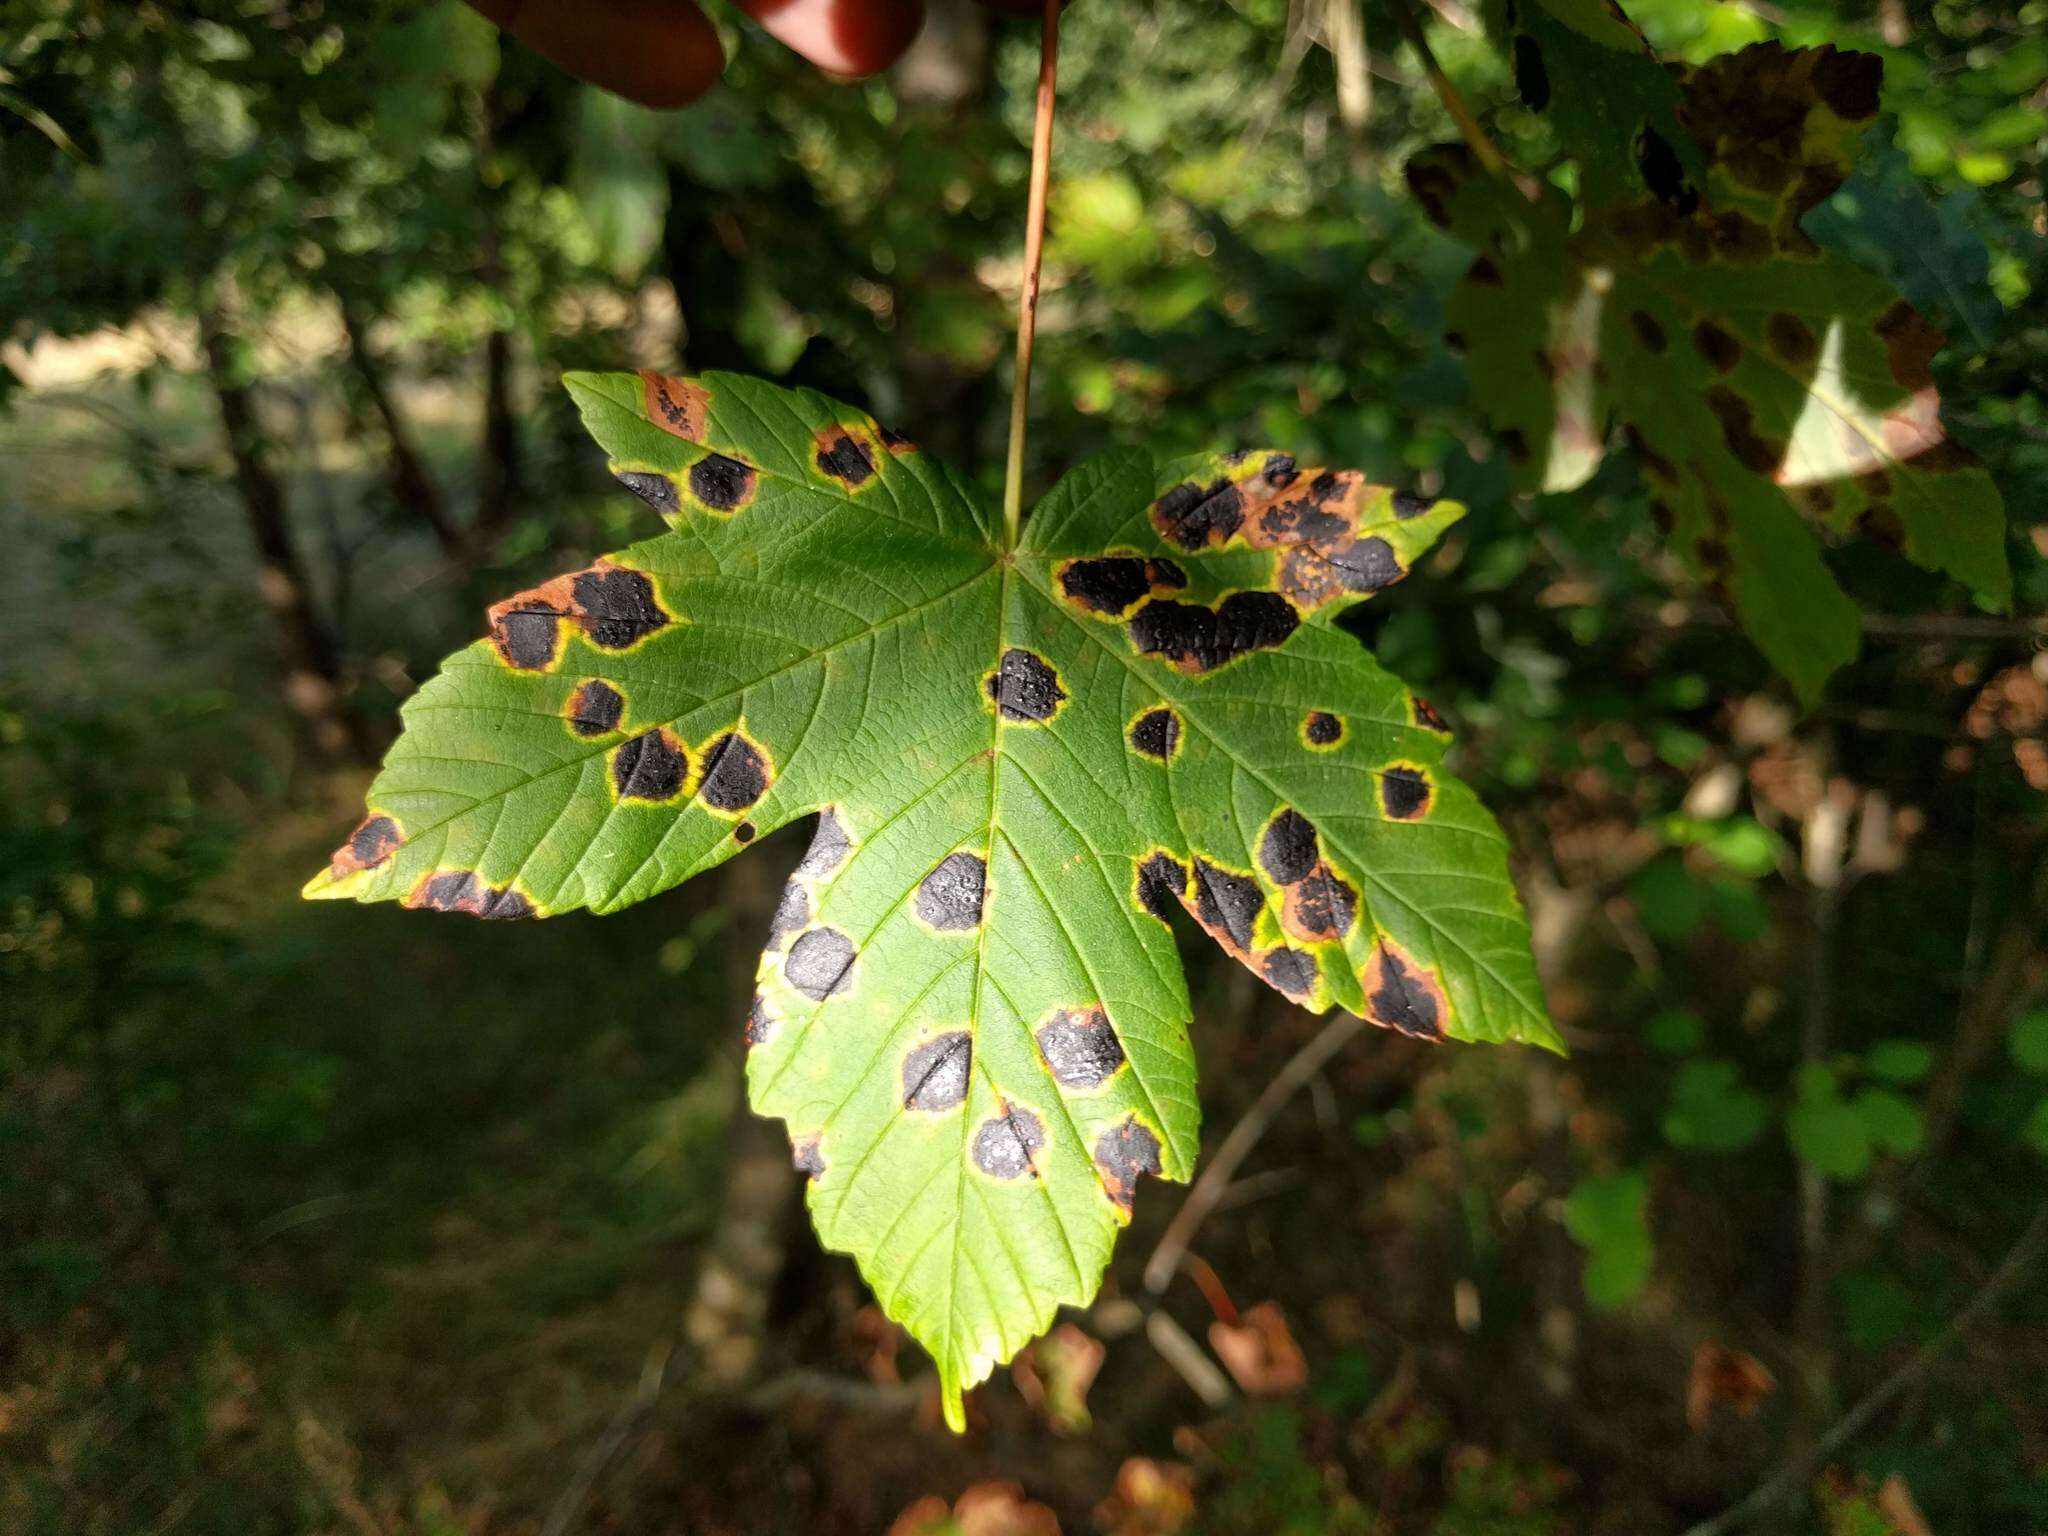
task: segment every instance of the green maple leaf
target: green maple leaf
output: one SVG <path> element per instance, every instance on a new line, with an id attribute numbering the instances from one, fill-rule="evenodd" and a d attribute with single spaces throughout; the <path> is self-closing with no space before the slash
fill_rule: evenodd
<path id="1" fill-rule="evenodd" d="M 1617 424 L 1650 484 L 1653 510 L 1679 550 L 1726 599 L 1764 653 L 1810 702 L 1860 644 L 1859 610 L 1826 568 L 1818 535 L 1874 537 L 1924 568 L 1953 575 L 1994 608 L 2010 602 L 2003 502 L 1976 458 L 1945 434 L 1930 365 L 1944 338 L 1885 282 L 1812 241 L 1800 220 L 1843 183 L 1860 132 L 1877 111 L 1880 62 L 1870 55 L 1757 44 L 1682 75 L 1686 119 L 1705 157 L 1702 196 L 1685 207 L 1653 196 L 1587 204 L 1575 229 L 1571 202 L 1551 188 L 1535 203 L 1479 171 L 1461 147 L 1431 149 L 1409 165 L 1410 183 L 1435 220 L 1481 251 L 1448 305 L 1448 326 L 1466 346 L 1475 398 L 1499 431 L 1526 490 L 1569 491 L 1598 469 Z"/>
<path id="2" fill-rule="evenodd" d="M 665 515 L 673 529 L 492 608 L 490 637 L 456 653 L 404 708 L 405 730 L 368 795 L 369 815 L 306 892 L 505 918 L 618 909 L 714 866 L 773 829 L 815 812 L 816 834 L 774 917 L 745 1034 L 752 1105 L 787 1122 L 822 1241 L 855 1256 L 881 1301 L 937 1358 L 950 1423 L 962 1424 L 961 1393 L 1097 1286 L 1141 1173 L 1187 1179 L 1199 1130 L 1187 993 L 1167 917 L 1179 905 L 1262 978 L 1310 1008 L 1343 1007 L 1415 1036 L 1552 1045 L 1499 830 L 1469 790 L 1443 772 L 1444 724 L 1332 621 L 1338 609 L 1399 577 L 1461 512 L 1261 451 L 1156 467 L 1145 452 L 1112 452 L 1061 480 L 1010 552 L 965 482 L 862 414 L 813 394 L 717 374 L 571 376 L 567 382 L 619 479 Z"/>

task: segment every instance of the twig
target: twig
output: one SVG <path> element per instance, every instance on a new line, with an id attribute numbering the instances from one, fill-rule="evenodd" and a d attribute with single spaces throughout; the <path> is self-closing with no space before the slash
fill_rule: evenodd
<path id="1" fill-rule="evenodd" d="M 1177 1371 L 1206 1406 L 1212 1409 L 1221 1408 L 1231 1401 L 1233 1394 L 1227 1378 L 1195 1341 L 1162 1309 L 1154 1308 L 1145 1319 L 1146 1336 L 1162 1357 Z"/>
<path id="2" fill-rule="evenodd" d="M 1056 83 L 1056 65 L 1060 0 L 1045 0 L 1040 70 L 1036 100 L 1028 196 L 1024 271 L 1020 300 L 1010 428 L 1003 503 L 1004 548 L 1014 549 L 1018 541 L 1022 515 L 1022 486 L 1031 368 L 1039 295 Z"/>
<path id="3" fill-rule="evenodd" d="M 1221 1144 L 1190 1191 L 1148 1261 L 1144 1273 L 1144 1284 L 1154 1296 L 1164 1292 L 1179 1270 L 1193 1236 L 1227 1191 L 1239 1166 L 1258 1143 L 1283 1105 L 1367 1024 L 1365 1018 L 1340 1012 L 1283 1066 Z"/>
<path id="4" fill-rule="evenodd" d="M 1415 52 L 1440 100 L 1458 128 L 1467 145 L 1485 170 L 1497 176 L 1509 174 L 1510 167 L 1448 78 L 1430 48 L 1420 21 L 1408 0 L 1393 0 L 1392 13 L 1403 35 Z"/>
<path id="5" fill-rule="evenodd" d="M 2007 1291 L 2048 1245 L 2048 1203 L 2041 1205 L 2022 1234 L 1979 1291 L 1938 1334 L 1893 1375 L 1861 1400 L 1807 1451 L 1795 1457 L 1741 1501 L 1718 1516 L 1690 1528 L 1683 1536 L 1725 1536 L 1778 1505 L 1829 1457 L 1860 1432 L 1901 1393 L 1916 1382 L 1955 1341 Z"/>

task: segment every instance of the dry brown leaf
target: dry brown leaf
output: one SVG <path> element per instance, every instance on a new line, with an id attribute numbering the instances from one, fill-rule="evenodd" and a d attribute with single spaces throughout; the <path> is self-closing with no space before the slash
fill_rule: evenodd
<path id="1" fill-rule="evenodd" d="M 1305 1359 L 1276 1303 L 1267 1300 L 1244 1311 L 1236 1325 L 1215 1321 L 1208 1330 L 1211 1346 L 1240 1387 L 1247 1395 L 1285 1395 L 1300 1389 L 1308 1379 Z"/>
<path id="2" fill-rule="evenodd" d="M 1195 1515 L 1193 1470 L 1184 1464 L 1135 1457 L 1126 1459 L 1119 1469 L 1113 1492 L 1095 1511 L 1096 1522 L 1108 1536 L 1176 1536 Z"/>
<path id="3" fill-rule="evenodd" d="M 1716 1404 L 1727 1404 L 1739 1418 L 1753 1415 L 1764 1397 L 1776 1388 L 1775 1376 L 1761 1361 L 1746 1352 L 1730 1349 L 1709 1340 L 1702 1340 L 1696 1348 L 1687 1390 L 1687 1420 L 1696 1433 L 1704 1428 Z"/>

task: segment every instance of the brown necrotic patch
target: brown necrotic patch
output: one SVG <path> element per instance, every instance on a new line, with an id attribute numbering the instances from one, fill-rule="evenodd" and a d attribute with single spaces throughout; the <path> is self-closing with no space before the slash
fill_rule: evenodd
<path id="1" fill-rule="evenodd" d="M 812 1135 L 792 1140 L 792 1165 L 798 1171 L 804 1174 L 810 1182 L 815 1183 L 825 1175 L 828 1166 L 822 1147 L 822 1135 Z"/>
<path id="2" fill-rule="evenodd" d="M 1418 695 L 1410 697 L 1410 710 L 1412 719 L 1417 726 L 1445 736 L 1451 735 L 1451 729 L 1442 716 L 1428 700 Z"/>
<path id="3" fill-rule="evenodd" d="M 1103 1008 L 1097 1007 L 1058 1010 L 1034 1032 L 1037 1044 L 1055 1081 L 1066 1088 L 1087 1090 L 1099 1087 L 1123 1066 L 1127 1057 Z"/>
<path id="4" fill-rule="evenodd" d="M 986 884 L 986 864 L 981 856 L 963 851 L 947 855 L 921 882 L 914 897 L 914 910 L 921 921 L 942 932 L 966 932 L 978 928 L 982 918 Z"/>
<path id="5" fill-rule="evenodd" d="M 625 702 L 623 695 L 611 683 L 598 679 L 590 679 L 580 684 L 569 700 L 567 717 L 570 730 L 580 738 L 593 738 L 616 732 L 623 717 Z"/>
<path id="6" fill-rule="evenodd" d="M 1161 762 L 1171 761 L 1177 750 L 1182 736 L 1182 724 L 1176 712 L 1168 707 L 1162 706 L 1143 711 L 1131 724 L 1126 735 L 1132 751 Z"/>
<path id="7" fill-rule="evenodd" d="M 785 977 L 795 989 L 816 1002 L 848 990 L 856 957 L 854 945 L 845 934 L 831 927 L 820 927 L 802 933 L 791 946 L 784 964 Z"/>
<path id="8" fill-rule="evenodd" d="M 1363 977 L 1369 1018 L 1375 1023 L 1418 1038 L 1442 1040 L 1449 1010 L 1447 1000 L 1435 975 L 1399 951 L 1390 940 L 1382 939 L 1373 949 Z"/>
<path id="9" fill-rule="evenodd" d="M 425 876 L 401 903 L 409 909 L 464 913 L 488 920 L 510 920 L 538 916 L 533 904 L 521 893 L 509 886 L 500 890 L 487 885 L 473 871 L 438 871 Z"/>
<path id="10" fill-rule="evenodd" d="M 651 578 L 644 572 L 602 561 L 586 570 L 563 576 L 493 606 L 489 612 L 491 639 L 504 663 L 518 670 L 545 671 L 560 657 L 563 624 L 576 624 L 592 644 L 607 651 L 626 651 L 673 621 L 660 605 Z"/>
<path id="11" fill-rule="evenodd" d="M 1282 930 L 1302 942 L 1322 942 L 1341 939 L 1349 933 L 1357 919 L 1358 903 L 1356 891 L 1325 862 L 1320 861 L 1309 874 L 1285 890 L 1281 918 Z"/>
<path id="12" fill-rule="evenodd" d="M 1413 764 L 1397 763 L 1387 767 L 1380 775 L 1379 786 L 1381 805 L 1384 815 L 1390 819 L 1403 821 L 1417 819 L 1426 814 L 1433 796 L 1433 788 L 1427 772 Z"/>
<path id="13" fill-rule="evenodd" d="M 373 812 L 359 824 L 345 843 L 335 851 L 330 860 L 330 874 L 336 879 L 379 866 L 390 858 L 403 846 L 404 838 L 400 826 L 391 816 Z"/>
<path id="14" fill-rule="evenodd" d="M 1259 958 L 1260 973 L 1268 983 L 1287 997 L 1298 1001 L 1312 997 L 1319 978 L 1319 968 L 1314 956 L 1295 949 L 1281 947 L 1264 952 Z"/>
<path id="15" fill-rule="evenodd" d="M 844 824 L 835 807 L 827 807 L 821 812 L 811 843 L 797 869 L 799 874 L 813 877 L 828 874 L 837 869 L 851 850 L 852 842 Z"/>
<path id="16" fill-rule="evenodd" d="M 658 472 L 619 470 L 613 473 L 619 483 L 652 508 L 665 515 L 675 514 L 681 509 L 680 495 L 674 477 Z"/>
<path id="17" fill-rule="evenodd" d="M 710 396 L 706 389 L 692 380 L 661 375 L 650 371 L 642 371 L 644 409 L 648 418 L 664 430 L 693 443 L 702 443 L 707 419 Z"/>
<path id="18" fill-rule="evenodd" d="M 885 425 L 878 425 L 877 430 L 881 443 L 891 455 L 901 457 L 918 452 L 917 445 L 907 437 Z"/>
<path id="19" fill-rule="evenodd" d="M 1097 1140 L 1093 1152 L 1093 1160 L 1107 1197 L 1127 1214 L 1133 1206 L 1137 1180 L 1140 1175 L 1158 1175 L 1162 1172 L 1161 1144 L 1156 1134 L 1133 1115 L 1104 1131 Z"/>
<path id="20" fill-rule="evenodd" d="M 1067 696 L 1056 671 L 1043 657 L 1022 648 L 1010 648 L 1003 653 L 999 665 L 985 680 L 985 690 L 1004 720 L 1021 723 L 1040 723 L 1052 719 Z"/>
<path id="21" fill-rule="evenodd" d="M 1154 503 L 1150 510 L 1151 521 L 1164 537 L 1182 549 L 1191 551 L 1224 545 L 1241 528 L 1244 518 L 1244 496 L 1239 486 L 1227 477 L 1218 477 L 1206 485 L 1192 480 L 1172 487 Z"/>
<path id="22" fill-rule="evenodd" d="M 1129 620 L 1127 630 L 1140 653 L 1160 656 L 1186 674 L 1205 674 L 1258 650 L 1276 648 L 1285 643 L 1299 625 L 1300 615 L 1294 605 L 1276 591 L 1249 591 L 1230 594 L 1215 608 L 1163 599 L 1148 600 Z"/>
<path id="23" fill-rule="evenodd" d="M 901 1066 L 902 1102 L 905 1109 L 926 1112 L 950 1111 L 964 1102 L 968 1088 L 973 1051 L 971 1037 L 967 1031 L 951 1031 L 919 1045 L 906 1055 Z"/>
<path id="24" fill-rule="evenodd" d="M 718 735 L 704 748 L 703 773 L 696 797 L 710 808 L 725 814 L 739 814 L 756 804 L 765 795 L 773 779 L 773 766 L 764 750 L 743 732 L 736 730 Z"/>
<path id="25" fill-rule="evenodd" d="M 1913 391 L 1925 389 L 1933 383 L 1931 364 L 1945 342 L 1945 336 L 1904 300 L 1898 300 L 1875 321 L 1875 330 L 1885 347 L 1890 372 L 1900 387 Z"/>
<path id="26" fill-rule="evenodd" d="M 849 489 L 857 489 L 874 477 L 877 468 L 869 445 L 844 427 L 834 426 L 819 433 L 814 440 L 814 464 L 821 474 Z"/>
<path id="27" fill-rule="evenodd" d="M 1046 1143 L 1042 1122 L 1032 1112 L 1018 1106 L 1006 1105 L 1002 1113 L 986 1121 L 977 1129 L 971 1144 L 972 1161 L 981 1172 L 995 1178 L 1007 1180 L 1035 1174 L 1034 1155 Z"/>
<path id="28" fill-rule="evenodd" d="M 749 1049 L 765 1044 L 773 1038 L 779 1022 L 768 1006 L 764 998 L 757 993 L 752 1000 L 743 1033 L 744 1042 Z"/>
<path id="29" fill-rule="evenodd" d="M 619 800 L 658 803 L 670 802 L 680 793 L 689 775 L 689 759 L 684 746 L 664 727 L 631 738 L 615 750 L 612 760 L 612 779 Z"/>
<path id="30" fill-rule="evenodd" d="M 1232 872 L 1197 856 L 1194 866 L 1195 909 L 1196 920 L 1228 949 L 1242 957 L 1251 951 L 1257 918 L 1265 903 L 1265 896 L 1255 878 L 1247 874 Z"/>
<path id="31" fill-rule="evenodd" d="M 1137 905 L 1162 922 L 1167 922 L 1171 912 L 1186 892 L 1189 877 L 1186 866 L 1166 851 L 1151 852 L 1135 865 L 1133 894 Z"/>
<path id="32" fill-rule="evenodd" d="M 757 482 L 757 473 L 753 467 L 739 460 L 713 452 L 689 466 L 688 477 L 691 494 L 706 508 L 719 514 L 731 514 L 751 502 Z"/>
<path id="33" fill-rule="evenodd" d="M 1301 729 L 1303 742 L 1313 749 L 1327 750 L 1340 744 L 1345 734 L 1344 724 L 1340 717 L 1328 711 L 1316 710 L 1305 716 Z"/>

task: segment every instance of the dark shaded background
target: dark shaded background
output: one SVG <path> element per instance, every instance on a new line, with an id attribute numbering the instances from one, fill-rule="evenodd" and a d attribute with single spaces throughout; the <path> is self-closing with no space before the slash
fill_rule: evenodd
<path id="1" fill-rule="evenodd" d="M 1660 547 L 1626 454 L 1570 498 L 1516 499 L 1439 333 L 1442 299 L 1466 261 L 1401 191 L 1403 159 L 1451 130 L 1379 0 L 1084 0 L 1069 11 L 1031 479 L 1109 444 L 1270 445 L 1468 499 L 1474 512 L 1422 573 L 1361 611 L 1365 633 L 1458 727 L 1461 765 L 1509 826 L 1568 1060 L 1363 1037 L 1279 1115 L 1163 1305 L 1187 1336 L 1269 1301 L 1306 1362 L 1305 1386 L 1205 1403 L 1135 1322 L 1138 1275 L 1181 1194 L 1148 1186 L 1100 1304 L 977 1395 L 966 1439 L 938 1428 L 926 1365 L 803 1224 L 776 1134 L 739 1115 L 739 1021 L 767 908 L 802 835 L 621 916 L 512 929 L 296 900 L 347 825 L 402 698 L 501 596 L 645 532 L 645 509 L 607 485 L 554 380 L 565 366 L 734 367 L 839 393 L 997 484 L 1035 37 L 943 0 L 915 54 L 885 80 L 833 86 L 740 25 L 727 86 L 663 118 L 578 87 L 450 5 L 0 1 L 0 1462 L 0 1529 L 37 1533 L 746 1533 L 947 1529 L 951 1501 L 988 1482 L 958 1509 L 965 1532 L 1646 1533 L 1710 1517 L 1807 1447 L 1972 1303 L 2041 1210 L 2048 1139 L 2043 598 L 2048 595 L 2047 9 L 2024 3 L 1647 0 L 1636 14 L 1671 57 L 1698 58 L 1764 36 L 1874 48 L 1887 58 L 1886 122 L 1815 232 L 1894 280 L 1951 333 L 1939 367 L 1954 429 L 1993 465 L 2010 507 L 2019 618 L 1977 615 L 1960 592 L 1866 545 L 1830 557 L 1870 612 L 1864 656 L 1807 715 Z M 1785 1529 L 1905 1535 L 2048 1530 L 2048 1286 L 2036 1261 L 1797 1491 Z M 1194 942 L 1188 945 L 1211 1148 L 1318 1024 Z M 1472 13 L 1442 0 L 1430 31 L 1458 86 L 1526 166 L 1552 153 Z M 722 1263 L 765 1278 L 704 1332 L 705 1273 Z"/>

